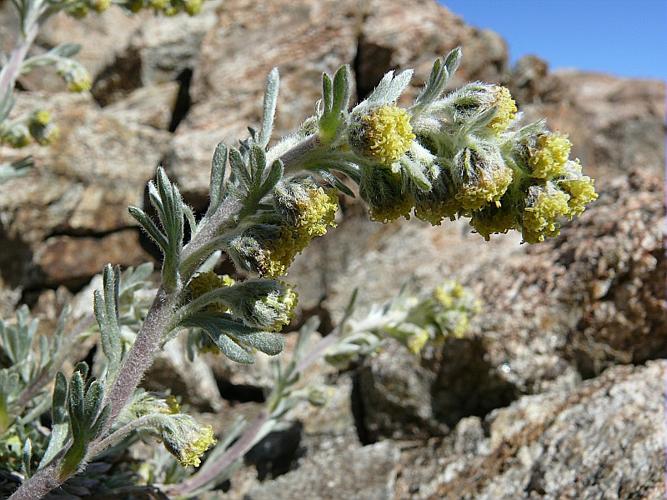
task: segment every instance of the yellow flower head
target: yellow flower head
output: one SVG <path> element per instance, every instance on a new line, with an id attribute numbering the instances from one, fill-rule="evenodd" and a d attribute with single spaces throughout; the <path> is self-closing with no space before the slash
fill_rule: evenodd
<path id="1" fill-rule="evenodd" d="M 498 207 L 492 205 L 479 211 L 473 212 L 470 222 L 470 224 L 485 240 L 489 240 L 491 234 L 506 233 L 510 230 L 516 228 L 517 224 L 515 215 L 512 210 L 508 209 L 504 204 Z"/>
<path id="2" fill-rule="evenodd" d="M 456 191 L 455 196 L 463 209 L 471 211 L 478 210 L 491 203 L 497 203 L 507 190 L 513 179 L 513 171 L 505 165 L 504 161 L 497 147 L 487 143 L 483 143 L 475 146 L 474 148 L 468 147 L 459 152 L 454 159 L 453 177 Z"/>
<path id="3" fill-rule="evenodd" d="M 456 196 L 462 207 L 468 210 L 477 210 L 482 208 L 492 202 L 498 202 L 505 193 L 512 181 L 513 177 L 511 169 L 506 167 L 502 167 L 488 171 L 481 171 L 476 177 L 472 177 L 466 182 L 461 185 Z"/>
<path id="4" fill-rule="evenodd" d="M 598 198 L 598 195 L 595 190 L 594 185 L 594 180 L 587 176 L 582 176 L 575 179 L 567 179 L 559 182 L 559 184 L 570 196 L 568 203 L 570 210 L 570 217 L 581 215 L 585 209 L 587 205 Z"/>
<path id="5" fill-rule="evenodd" d="M 193 16 L 197 14 L 201 11 L 203 0 L 185 0 L 184 7 L 185 5 L 185 11 L 189 14 L 187 15 Z"/>
<path id="6" fill-rule="evenodd" d="M 517 112 L 517 108 L 516 104 L 507 88 L 503 86 L 494 86 L 495 99 L 492 105 L 496 107 L 496 114 L 489 124 L 489 127 L 495 132 L 499 134 L 505 131 L 516 116 Z"/>
<path id="7" fill-rule="evenodd" d="M 214 436 L 213 430 L 211 426 L 204 426 L 199 429 L 199 432 L 189 437 L 189 439 L 179 451 L 176 457 L 183 467 L 191 466 L 198 467 L 201 462 L 201 456 L 211 447 L 217 442 Z"/>
<path id="8" fill-rule="evenodd" d="M 436 200 L 425 197 L 416 200 L 414 212 L 416 217 L 423 221 L 428 222 L 434 226 L 438 226 L 446 217 L 451 220 L 455 220 L 457 214 L 461 207 L 460 203 L 453 197 L 441 200 Z"/>
<path id="9" fill-rule="evenodd" d="M 22 123 L 14 125 L 7 129 L 2 131 L 2 135 L 0 137 L 0 142 L 3 142 L 14 148 L 21 148 L 30 144 L 30 134 L 28 128 Z"/>
<path id="10" fill-rule="evenodd" d="M 35 125 L 46 126 L 50 123 L 52 118 L 50 112 L 46 110 L 40 110 L 33 112 L 30 119 L 30 123 Z"/>
<path id="11" fill-rule="evenodd" d="M 463 286 L 457 282 L 448 282 L 435 288 L 433 292 L 433 295 L 437 302 L 443 307 L 449 309 L 454 307 L 456 301 L 462 298 L 466 292 Z"/>
<path id="12" fill-rule="evenodd" d="M 337 192 L 332 189 L 325 190 L 320 187 L 307 189 L 307 198 L 301 199 L 297 198 L 295 205 L 297 216 L 295 222 L 296 227 L 304 233 L 312 238 L 324 235 L 327 231 L 329 227 L 336 227 L 335 216 L 339 206 Z"/>
<path id="13" fill-rule="evenodd" d="M 522 232 L 524 240 L 529 243 L 535 243 L 543 241 L 547 237 L 554 237 L 558 235 L 560 230 L 558 219 L 569 214 L 569 195 L 549 183 L 546 187 L 536 186 L 531 186 L 529 192 L 527 205 L 523 212 L 522 228 Z"/>
<path id="14" fill-rule="evenodd" d="M 571 144 L 567 137 L 558 133 L 547 133 L 538 137 L 536 147 L 530 149 L 529 156 L 529 162 L 531 169 L 531 173 L 533 177 L 543 179 L 552 179 L 564 174 L 571 148 Z"/>
<path id="15" fill-rule="evenodd" d="M 422 329 L 410 336 L 407 340 L 407 346 L 410 351 L 415 355 L 419 355 L 423 349 L 430 338 L 430 337 L 427 331 Z"/>
<path id="16" fill-rule="evenodd" d="M 177 414 L 180 413 L 181 408 L 179 403 L 174 395 L 169 395 L 166 399 L 167 408 L 166 409 L 165 413 L 173 414 Z"/>
<path id="17" fill-rule="evenodd" d="M 193 277 L 188 286 L 192 298 L 195 299 L 207 293 L 217 289 L 234 285 L 236 281 L 227 275 L 223 275 L 221 276 L 212 271 L 207 271 L 209 272 L 200 273 Z M 211 312 L 225 313 L 229 311 L 225 306 L 219 303 L 213 303 L 208 305 L 206 309 Z"/>
<path id="18" fill-rule="evenodd" d="M 90 3 L 90 7 L 94 10 L 99 13 L 101 13 L 107 10 L 111 5 L 111 0 L 91 0 Z"/>
<path id="19" fill-rule="evenodd" d="M 293 288 L 285 283 L 283 283 L 284 287 L 282 291 L 265 295 L 255 306 L 255 310 L 264 317 L 271 318 L 271 324 L 263 326 L 268 330 L 278 332 L 285 326 L 290 323 L 294 316 L 295 310 L 298 303 L 298 294 Z"/>
<path id="20" fill-rule="evenodd" d="M 362 154 L 369 156 L 379 163 L 390 166 L 408 151 L 412 142 L 415 138 L 410 121 L 410 116 L 406 110 L 393 105 L 383 105 L 362 116 L 360 122 L 360 126 L 357 137 L 352 140 L 353 144 L 358 142 Z"/>
<path id="21" fill-rule="evenodd" d="M 277 238 L 264 241 L 258 259 L 260 275 L 271 277 L 284 276 L 296 256 L 306 248 L 313 238 L 324 235 L 330 227 L 336 227 L 335 216 L 339 206 L 337 193 L 334 189 L 325 190 L 318 186 L 308 188 L 301 192 L 290 201 L 287 210 L 289 212 L 282 224 Z"/>
<path id="22" fill-rule="evenodd" d="M 403 179 L 400 173 L 393 172 L 389 168 L 362 168 L 362 175 L 359 187 L 360 194 L 368 206 L 370 219 L 377 222 L 388 223 L 402 217 L 409 219 L 414 203 L 414 198 L 410 192 L 403 192 Z"/>

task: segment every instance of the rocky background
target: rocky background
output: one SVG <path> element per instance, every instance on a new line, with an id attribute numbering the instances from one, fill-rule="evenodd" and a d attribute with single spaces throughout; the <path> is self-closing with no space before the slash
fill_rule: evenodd
<path id="1" fill-rule="evenodd" d="M 259 120 L 264 77 L 273 66 L 280 67 L 282 84 L 276 133 L 286 133 L 314 110 L 321 74 L 347 62 L 353 68 L 357 99 L 365 97 L 386 70 L 415 67 L 414 94 L 423 82 L 435 57 L 462 45 L 463 63 L 452 86 L 479 79 L 508 85 L 528 119 L 546 115 L 552 128 L 570 133 L 577 155 L 597 182 L 601 197 L 580 219 L 567 225 L 559 238 L 533 248 L 521 244 L 518 235 L 501 235 L 486 243 L 462 222 L 434 228 L 417 221 L 380 225 L 369 222 L 358 203 L 346 199 L 339 225 L 301 254 L 288 277 L 300 289 L 302 317 L 319 314 L 325 335 L 336 323 L 353 287 L 360 287 L 362 305 L 389 298 L 410 278 L 427 288 L 446 278 L 457 278 L 477 292 L 484 306 L 467 339 L 454 340 L 420 360 L 394 343 L 350 372 L 323 371 L 318 378 L 330 387 L 331 399 L 324 409 L 300 408 L 283 431 L 270 435 L 246 458 L 246 465 L 215 498 L 283 499 L 300 498 L 663 498 L 666 442 L 667 318 L 663 191 L 665 84 L 576 71 L 550 72 L 544 60 L 530 56 L 509 67 L 507 47 L 500 35 L 472 27 L 433 0 L 209 0 L 199 17 L 158 18 L 143 14 L 129 19 L 116 9 L 78 21 L 64 16 L 54 19 L 39 37 L 37 52 L 66 41 L 83 44 L 80 59 L 95 77 L 91 95 L 75 96 L 60 92 L 61 84 L 49 73 L 32 74 L 20 81 L 19 107 L 49 106 L 63 130 L 60 142 L 50 149 L 31 149 L 39 167 L 31 174 L 0 186 L 0 313 L 7 316 L 18 303 L 27 303 L 49 324 L 60 304 L 73 298 L 81 314 L 90 310 L 89 282 L 107 261 L 131 266 L 156 256 L 126 213 L 127 204 L 143 205 L 145 183 L 161 162 L 180 185 L 189 203 L 198 210 L 205 207 L 210 157 L 217 141 L 233 142 Z M 145 382 L 152 389 L 171 387 L 221 430 L 237 413 L 255 414 L 269 380 L 266 362 L 244 369 L 217 358 L 188 366 L 178 345 L 171 345 Z M 0 39 L 4 45 L 14 27 L 8 0 L 0 0 Z M 11 157 L 17 152 L 2 149 L 0 156 Z"/>

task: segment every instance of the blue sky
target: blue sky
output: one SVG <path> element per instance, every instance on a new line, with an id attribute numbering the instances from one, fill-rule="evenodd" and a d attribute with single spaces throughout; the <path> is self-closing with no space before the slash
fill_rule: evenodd
<path id="1" fill-rule="evenodd" d="M 438 0 L 473 26 L 491 29 L 504 37 L 508 42 L 512 63 L 525 54 L 535 54 L 548 61 L 552 69 L 575 67 L 579 69 L 599 71 L 621 76 L 667 79 L 667 0 Z"/>

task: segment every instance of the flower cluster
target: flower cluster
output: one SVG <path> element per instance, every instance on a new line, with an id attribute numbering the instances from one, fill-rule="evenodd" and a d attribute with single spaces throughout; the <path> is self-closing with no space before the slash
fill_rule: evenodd
<path id="1" fill-rule="evenodd" d="M 234 238 L 230 245 L 230 252 L 235 261 L 241 268 L 256 273 L 261 276 L 274 277 L 285 275 L 294 258 L 307 247 L 313 238 L 324 235 L 330 227 L 336 227 L 335 216 L 339 206 L 337 192 L 333 189 L 326 189 L 314 183 L 312 179 L 306 178 L 282 182 L 274 189 L 272 208 L 264 214 L 263 220 L 245 229 L 242 234 Z"/>
<path id="2" fill-rule="evenodd" d="M 273 332 L 279 331 L 293 319 L 295 310 L 298 300 L 298 295 L 291 286 L 281 281 L 257 279 L 250 279 L 236 285 L 225 300 L 228 306 L 231 315 L 251 327 Z"/>
<path id="3" fill-rule="evenodd" d="M 90 75 L 86 69 L 79 63 L 73 59 L 65 58 L 60 58 L 56 65 L 56 70 L 59 76 L 63 78 L 69 91 L 74 92 L 84 92 L 90 90 L 92 83 Z"/>
<path id="4" fill-rule="evenodd" d="M 136 13 L 142 10 L 151 10 L 156 13 L 171 16 L 184 12 L 192 16 L 198 14 L 201 10 L 203 4 L 203 0 L 125 0 L 115 3 L 130 13 Z M 113 3 L 109 0 L 65 0 L 65 11 L 71 16 L 77 18 L 85 17 L 88 13 L 93 12 L 100 13 L 106 11 Z"/>
<path id="5" fill-rule="evenodd" d="M 354 123 L 351 127 L 350 136 L 350 141 L 353 147 L 364 155 L 368 155 L 381 164 L 390 166 L 407 152 L 415 138 L 410 121 L 410 117 L 406 110 L 394 105 L 383 105 L 370 110 L 366 113 L 358 116 L 358 123 Z"/>
<path id="6" fill-rule="evenodd" d="M 350 147 L 359 157 L 359 193 L 368 205 L 372 220 L 387 222 L 413 215 L 436 226 L 444 220 L 468 217 L 473 228 L 487 240 L 492 233 L 504 233 L 512 229 L 521 230 L 525 242 L 533 243 L 558 235 L 561 220 L 579 215 L 597 196 L 590 178 L 582 175 L 579 163 L 569 159 L 571 144 L 565 136 L 548 131 L 542 121 L 518 129 L 518 109 L 508 90 L 501 86 L 474 82 L 441 98 L 443 83 L 456 67 L 455 56 L 449 55 L 449 73 L 441 70 L 447 63 L 437 62 L 428 84 L 413 106 L 406 109 L 396 106 L 395 101 L 408 80 L 402 75 L 385 77 L 372 96 L 351 111 L 347 139 Z"/>
<path id="7" fill-rule="evenodd" d="M 52 121 L 51 115 L 48 111 L 40 110 L 32 113 L 27 117 L 7 123 L 0 123 L 0 143 L 4 143 L 15 148 L 20 148 L 29 145 L 33 140 L 41 145 L 49 145 L 54 143 L 57 139 L 59 135 L 59 131 L 56 125 Z"/>
<path id="8" fill-rule="evenodd" d="M 177 458 L 181 465 L 185 467 L 190 466 L 198 467 L 201 462 L 201 456 L 216 443 L 212 427 L 210 426 L 201 426 L 189 415 L 182 414 L 169 420 L 169 424 L 164 426 L 162 433 L 162 439 L 166 449 Z"/>
<path id="9" fill-rule="evenodd" d="M 415 298 L 407 311 L 405 318 L 387 328 L 387 333 L 403 342 L 412 353 L 419 354 L 429 341 L 438 343 L 449 337 L 460 338 L 464 336 L 468 330 L 470 318 L 479 312 L 479 304 L 471 291 L 454 281 L 447 281 L 429 293 Z"/>
<path id="10" fill-rule="evenodd" d="M 379 348 L 383 340 L 388 337 L 396 339 L 415 355 L 419 355 L 429 343 L 436 345 L 441 343 L 448 338 L 461 338 L 467 333 L 471 317 L 479 312 L 479 303 L 471 291 L 455 281 L 448 281 L 426 293 L 416 293 L 404 290 L 393 300 L 380 306 L 374 304 L 364 317 L 351 319 L 348 333 L 326 353 L 326 358 L 329 363 L 340 368 L 347 367 L 361 356 L 371 354 Z"/>

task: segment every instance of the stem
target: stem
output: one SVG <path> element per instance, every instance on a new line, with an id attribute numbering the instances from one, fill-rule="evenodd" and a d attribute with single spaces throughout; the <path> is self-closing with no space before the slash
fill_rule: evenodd
<path id="1" fill-rule="evenodd" d="M 307 137 L 299 143 L 275 158 L 276 154 L 271 151 L 267 152 L 267 164 L 271 165 L 275 159 L 279 159 L 282 161 L 285 172 L 294 171 L 299 169 L 308 155 L 319 148 L 321 145 L 321 139 L 316 133 Z M 278 148 L 274 148 L 274 151 Z"/>
<path id="2" fill-rule="evenodd" d="M 138 429 L 144 425 L 149 423 L 155 419 L 155 417 L 152 413 L 138 418 L 125 425 L 90 447 L 87 453 L 87 457 L 93 458 L 103 451 L 113 446 L 118 443 L 133 431 Z"/>

